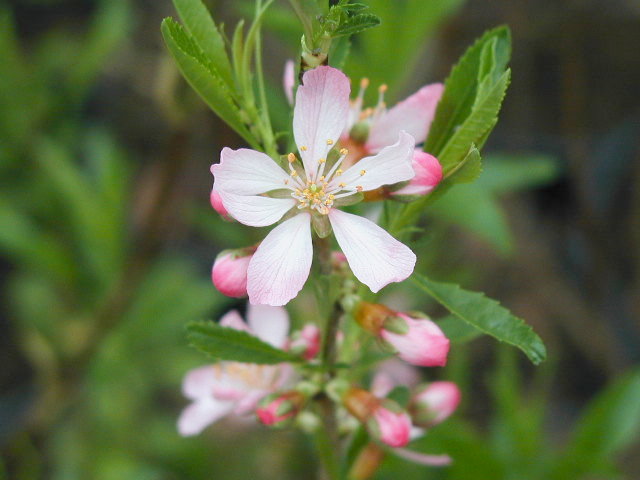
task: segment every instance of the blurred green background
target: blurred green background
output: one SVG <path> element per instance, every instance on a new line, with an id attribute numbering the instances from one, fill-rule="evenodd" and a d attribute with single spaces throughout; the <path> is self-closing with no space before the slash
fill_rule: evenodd
<path id="1" fill-rule="evenodd" d="M 180 77 L 162 42 L 158 25 L 165 16 L 175 16 L 170 0 L 11 0 L 0 4 L 0 355 L 0 479 L 311 479 L 316 470 L 312 447 L 302 435 L 288 431 L 275 432 L 246 423 L 222 422 L 194 439 L 179 438 L 174 422 L 186 402 L 179 393 L 182 374 L 207 360 L 187 345 L 183 325 L 193 319 L 212 318 L 244 302 L 222 297 L 210 284 L 209 269 L 218 250 L 258 240 L 263 233 L 222 222 L 207 204 L 212 181 L 209 169 L 223 146 L 240 147 L 242 142 L 206 108 Z M 453 348 L 448 368 L 424 376 L 457 380 L 465 392 L 459 413 L 421 440 L 423 451 L 451 454 L 454 467 L 430 470 L 391 459 L 378 474 L 379 479 L 640 479 L 638 434 L 640 430 L 640 165 L 640 5 L 632 0 L 495 0 L 369 0 L 384 24 L 357 37 L 344 70 L 355 80 L 368 75 L 373 86 L 389 83 L 389 104 L 427 83 L 442 81 L 465 48 L 488 27 L 508 23 L 513 33 L 513 79 L 496 129 L 484 151 L 485 170 L 477 183 L 457 187 L 431 207 L 419 256 L 435 276 L 486 292 L 532 324 L 547 344 L 550 359 L 538 369 L 527 364 L 523 356 L 484 337 Z M 283 131 L 290 120 L 281 85 L 283 62 L 296 56 L 301 31 L 286 2 L 278 0 L 266 16 L 264 55 L 275 125 Z M 252 12 L 252 1 L 212 0 L 206 2 L 229 34 L 237 19 Z M 415 308 L 425 302 L 415 291 Z"/>

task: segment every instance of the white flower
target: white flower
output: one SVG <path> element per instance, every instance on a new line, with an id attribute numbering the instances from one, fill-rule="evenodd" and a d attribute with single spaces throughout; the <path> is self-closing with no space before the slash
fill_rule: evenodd
<path id="1" fill-rule="evenodd" d="M 228 148 L 222 150 L 220 163 L 211 167 L 214 178 L 214 190 L 218 192 L 225 208 L 233 218 L 246 225 L 260 227 L 274 224 L 293 208 L 296 213 L 272 230 L 260 245 L 249 264 L 247 287 L 250 302 L 256 304 L 283 305 L 296 296 L 308 278 L 312 260 L 311 221 L 313 215 L 322 221 L 328 220 L 354 275 L 375 293 L 389 283 L 405 280 L 413 271 L 416 259 L 412 251 L 370 220 L 336 209 L 344 199 L 358 193 L 409 180 L 415 175 L 412 165 L 414 138 L 400 130 L 395 144 L 387 146 L 375 155 L 364 158 L 343 172 L 340 165 L 348 153 L 344 148 L 337 155 L 334 149 L 348 121 L 350 88 L 348 79 L 342 72 L 330 67 L 319 67 L 305 73 L 302 85 L 297 90 L 293 122 L 294 138 L 303 164 L 293 153 L 289 155 L 289 172 L 265 154 L 247 149 L 232 150 Z M 269 191 L 288 191 L 286 196 L 266 196 Z"/>

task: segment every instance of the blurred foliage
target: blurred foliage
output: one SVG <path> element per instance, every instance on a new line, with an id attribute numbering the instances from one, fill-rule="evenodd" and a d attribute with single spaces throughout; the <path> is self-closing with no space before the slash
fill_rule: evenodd
<path id="1" fill-rule="evenodd" d="M 0 251 L 3 256 L 3 312 L 11 321 L 1 332 L 15 340 L 10 350 L 28 363 L 11 362 L 18 371 L 0 394 L 0 478 L 104 479 L 309 478 L 311 448 L 301 435 L 235 425 L 220 425 L 196 439 L 179 438 L 174 425 L 181 404 L 179 385 L 185 371 L 204 362 L 201 354 L 187 347 L 184 324 L 223 312 L 231 303 L 213 291 L 203 266 L 194 267 L 192 250 L 160 248 L 159 228 L 162 196 L 151 197 L 151 215 L 138 222 L 134 219 L 141 153 L 123 142 L 118 126 L 90 117 L 92 93 L 108 65 L 123 55 L 143 55 L 147 52 L 126 50 L 136 18 L 133 2 L 125 0 L 94 1 L 84 24 L 54 22 L 38 33 L 20 34 L 10 7 L 0 7 Z M 428 469 L 389 456 L 377 479 L 510 479 L 625 478 L 614 466 L 614 457 L 636 440 L 640 426 L 640 373 L 635 369 L 615 380 L 585 407 L 567 441 L 557 440 L 568 427 L 549 420 L 563 414 L 551 388 L 559 367 L 553 361 L 524 383 L 514 351 L 498 348 L 494 369 L 476 378 L 476 363 L 471 358 L 473 332 L 463 331 L 446 375 L 465 387 L 463 411 L 416 443 L 420 450 L 453 455 L 455 463 L 450 469 Z M 466 230 L 504 256 L 513 253 L 514 245 L 501 198 L 551 183 L 561 172 L 555 159 L 534 153 L 486 155 L 478 182 L 453 188 L 430 207 L 428 228 L 418 244 L 424 264 L 439 264 L 438 252 L 449 247 L 451 225 Z M 438 28 L 462 7 L 462 0 L 400 1 L 369 0 L 370 10 L 382 18 L 381 25 L 336 46 L 350 52 L 344 68 L 353 79 L 368 76 L 374 85 L 388 83 L 390 100 L 402 99 Z M 210 210 L 183 203 L 179 209 L 207 242 L 217 245 L 251 242 L 242 228 L 220 221 Z M 263 24 L 289 45 L 299 46 L 300 31 L 293 12 L 283 2 L 273 5 Z M 273 124 L 289 124 L 278 77 L 267 85 L 269 105 L 280 105 Z M 486 423 L 475 407 L 477 382 L 490 384 Z M 233 8 L 253 12 L 252 2 L 232 2 Z M 471 267 L 455 272 L 456 280 L 474 275 Z M 395 39 L 393 56 L 388 54 L 388 38 Z M 111 92 L 107 102 L 117 102 L 117 92 Z M 427 75 L 423 83 L 440 80 Z M 304 315 L 304 305 L 294 312 Z M 62 2 L 50 1 L 48 9 Z"/>

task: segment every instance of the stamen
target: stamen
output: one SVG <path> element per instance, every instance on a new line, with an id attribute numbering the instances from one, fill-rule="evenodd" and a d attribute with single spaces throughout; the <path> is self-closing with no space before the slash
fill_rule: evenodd
<path id="1" fill-rule="evenodd" d="M 307 151 L 307 147 L 303 145 L 299 147 L 299 150 L 302 151 Z"/>
<path id="2" fill-rule="evenodd" d="M 289 163 L 294 163 L 296 161 L 296 157 L 294 153 L 289 153 L 287 157 Z"/>
<path id="3" fill-rule="evenodd" d="M 360 175 L 363 176 L 366 174 L 366 169 L 365 171 L 364 169 L 360 171 Z"/>
<path id="4" fill-rule="evenodd" d="M 331 139 L 327 139 L 326 142 L 327 145 L 333 145 L 334 141 Z"/>
<path id="5" fill-rule="evenodd" d="M 336 176 L 338 176 L 342 175 L 343 171 L 342 169 L 338 169 L 336 172 Z"/>

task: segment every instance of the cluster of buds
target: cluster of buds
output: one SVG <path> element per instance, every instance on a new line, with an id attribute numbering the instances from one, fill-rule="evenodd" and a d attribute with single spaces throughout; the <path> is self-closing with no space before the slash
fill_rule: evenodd
<path id="1" fill-rule="evenodd" d="M 374 335 L 379 339 L 383 346 L 390 349 L 406 362 L 420 366 L 445 366 L 448 354 L 450 343 L 440 328 L 425 315 L 413 313 L 411 314 L 394 311 L 384 305 L 365 302 L 361 302 L 356 311 L 355 317 L 360 326 Z"/>

